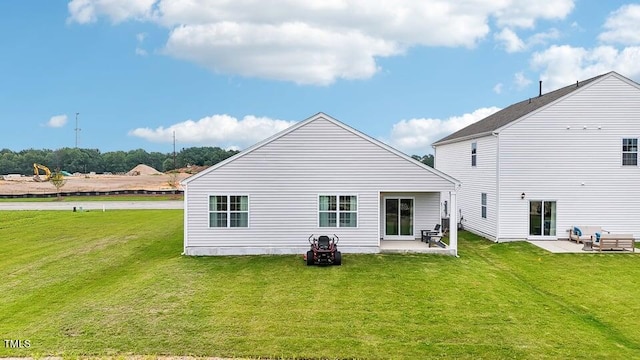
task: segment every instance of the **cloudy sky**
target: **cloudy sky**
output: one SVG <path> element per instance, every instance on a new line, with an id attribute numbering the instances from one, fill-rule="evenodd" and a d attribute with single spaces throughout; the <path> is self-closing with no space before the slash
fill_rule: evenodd
<path id="1" fill-rule="evenodd" d="M 538 81 L 542 79 L 545 92 L 613 70 L 640 82 L 640 1 L 558 0 L 535 3 L 528 0 L 392 0 L 76 0 L 68 1 L 8 0 L 0 2 L 0 71 L 2 82 L 0 89 L 0 149 L 55 148 L 75 146 L 77 132 L 78 146 L 106 151 L 143 148 L 149 151 L 171 152 L 174 132 L 178 148 L 193 146 L 216 146 L 241 149 L 320 111 L 410 154 L 430 154 L 432 142 L 515 102 L 538 94 Z"/>

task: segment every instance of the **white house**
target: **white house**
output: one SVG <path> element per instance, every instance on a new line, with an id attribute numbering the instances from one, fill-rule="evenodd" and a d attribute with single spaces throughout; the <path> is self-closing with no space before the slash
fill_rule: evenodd
<path id="1" fill-rule="evenodd" d="M 614 72 L 610 72 L 554 91 L 512 105 L 434 143 L 436 168 L 460 180 L 462 184 L 458 196 L 458 208 L 465 228 L 497 241 L 568 238 L 568 228 L 576 225 L 599 226 L 611 232 L 640 234 L 640 171 L 638 160 L 638 140 L 640 136 L 640 85 Z"/>
<path id="2" fill-rule="evenodd" d="M 281 254 L 302 254 L 309 249 L 308 238 L 311 234 L 339 235 L 341 252 L 364 253 L 378 253 L 383 243 L 419 239 L 421 229 L 433 229 L 440 221 L 440 193 L 450 194 L 449 201 L 455 205 L 458 182 L 454 178 L 414 160 L 402 153 L 324 114 L 319 113 L 183 181 L 185 189 L 184 236 L 184 254 L 191 255 Z M 457 232 L 452 228 L 448 247 L 439 252 L 457 255 Z"/>

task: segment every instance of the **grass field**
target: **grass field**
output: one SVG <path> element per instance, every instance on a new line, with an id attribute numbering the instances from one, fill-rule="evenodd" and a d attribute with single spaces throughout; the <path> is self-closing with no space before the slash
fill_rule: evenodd
<path id="1" fill-rule="evenodd" d="M 0 212 L 0 335 L 5 339 L 29 340 L 30 348 L 14 349 L 0 346 L 0 356 L 167 355 L 223 356 L 230 357 L 414 359 L 435 358 L 489 358 L 548 359 L 571 358 L 631 359 L 640 357 L 640 256 L 627 254 L 551 254 L 525 243 L 496 244 L 463 232 L 460 239 L 460 258 L 429 255 L 345 255 L 342 267 L 305 267 L 301 256 L 182 257 L 182 210 L 99 212 Z"/>

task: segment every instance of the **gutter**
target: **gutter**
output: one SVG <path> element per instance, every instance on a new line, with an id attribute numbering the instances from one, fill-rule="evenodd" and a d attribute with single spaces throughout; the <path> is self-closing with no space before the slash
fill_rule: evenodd
<path id="1" fill-rule="evenodd" d="M 454 143 L 472 139 L 484 137 L 492 135 L 496 132 L 494 131 L 486 131 L 488 132 L 478 133 L 466 136 L 438 142 L 432 144 L 432 147 Z"/>

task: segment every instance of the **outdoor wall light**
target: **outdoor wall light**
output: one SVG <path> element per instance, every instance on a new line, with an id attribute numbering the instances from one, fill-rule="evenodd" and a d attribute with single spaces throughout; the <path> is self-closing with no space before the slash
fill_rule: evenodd
<path id="1" fill-rule="evenodd" d="M 521 195 L 521 199 L 525 199 L 525 194 L 524 191 Z"/>

